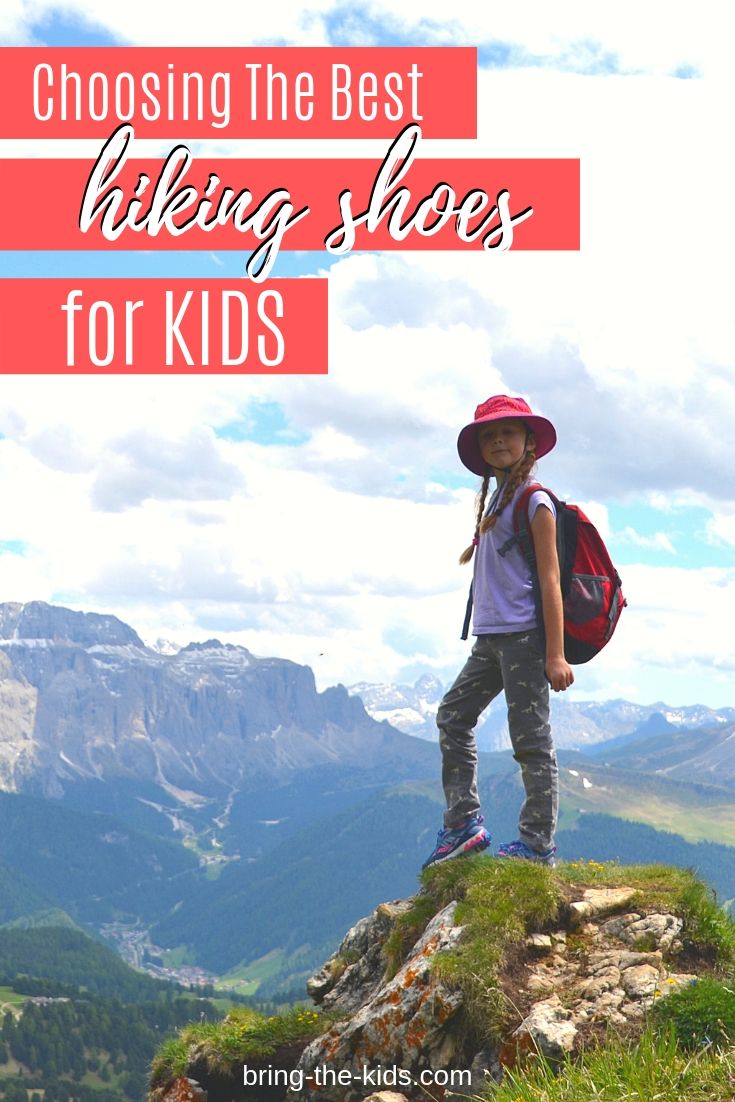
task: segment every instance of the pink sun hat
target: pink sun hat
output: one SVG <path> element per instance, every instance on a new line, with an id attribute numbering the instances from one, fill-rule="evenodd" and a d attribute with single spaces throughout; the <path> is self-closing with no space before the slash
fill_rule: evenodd
<path id="1" fill-rule="evenodd" d="M 457 444 L 460 459 L 467 468 L 477 475 L 484 476 L 487 466 L 481 454 L 477 438 L 477 429 L 480 424 L 508 418 L 521 419 L 534 434 L 536 441 L 535 454 L 539 458 L 551 451 L 556 444 L 557 436 L 553 425 L 547 418 L 534 414 L 524 398 L 496 394 L 477 407 L 473 421 L 460 431 Z"/>

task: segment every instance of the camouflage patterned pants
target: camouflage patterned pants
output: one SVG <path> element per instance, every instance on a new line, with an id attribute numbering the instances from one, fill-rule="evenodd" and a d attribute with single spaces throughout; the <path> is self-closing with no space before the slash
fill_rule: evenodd
<path id="1" fill-rule="evenodd" d="M 442 779 L 447 806 L 443 822 L 448 828 L 459 825 L 480 809 L 477 785 L 477 753 L 474 730 L 479 715 L 501 691 L 505 691 L 510 736 L 515 759 L 520 763 L 526 796 L 519 817 L 519 838 L 537 851 L 552 847 L 558 808 L 558 770 L 549 721 L 549 686 L 545 675 L 539 632 L 535 631 L 478 636 L 465 665 L 441 702 L 437 715 L 443 764 Z"/>

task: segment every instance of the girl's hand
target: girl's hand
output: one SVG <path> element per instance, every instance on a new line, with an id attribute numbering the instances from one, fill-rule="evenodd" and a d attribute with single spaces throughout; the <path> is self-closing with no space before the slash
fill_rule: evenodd
<path id="1" fill-rule="evenodd" d="M 574 681 L 574 674 L 572 669 L 563 656 L 558 656 L 547 659 L 545 667 L 545 671 L 551 687 L 555 691 L 564 691 L 572 685 Z"/>

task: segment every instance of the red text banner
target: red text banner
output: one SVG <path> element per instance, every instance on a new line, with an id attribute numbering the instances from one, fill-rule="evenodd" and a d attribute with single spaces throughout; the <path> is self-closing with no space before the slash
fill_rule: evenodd
<path id="1" fill-rule="evenodd" d="M 419 123 L 426 138 L 476 138 L 477 50 L 469 47 L 373 47 L 165 48 L 5 47 L 0 72 L 0 133 L 6 138 L 106 138 L 120 123 L 132 123 L 138 138 L 280 139 L 291 138 L 388 138 L 409 123 Z"/>
<path id="2" fill-rule="evenodd" d="M 275 279 L 262 286 L 248 280 L 108 279 L 3 279 L 0 291 L 0 374 L 325 374 L 327 370 L 327 279 Z"/>
<path id="3" fill-rule="evenodd" d="M 106 176 L 100 167 L 96 175 L 87 161 L 5 160 L 0 181 L 0 248 L 17 250 L 186 249 L 259 250 L 268 274 L 278 250 L 327 250 L 337 254 L 357 250 L 480 250 L 484 249 L 575 250 L 579 248 L 579 161 L 572 159 L 424 159 L 412 161 L 405 148 L 381 163 L 365 160 L 196 160 L 172 153 L 166 162 L 132 159 Z"/>

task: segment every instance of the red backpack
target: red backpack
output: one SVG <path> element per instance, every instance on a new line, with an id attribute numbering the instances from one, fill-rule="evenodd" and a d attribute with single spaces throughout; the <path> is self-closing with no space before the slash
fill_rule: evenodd
<path id="1" fill-rule="evenodd" d="M 543 629 L 543 617 L 535 554 L 528 516 L 529 498 L 535 491 L 542 490 L 548 494 L 556 509 L 556 539 L 560 568 L 564 618 L 564 648 L 566 660 L 571 664 L 582 664 L 594 657 L 611 638 L 626 602 L 622 592 L 621 581 L 599 532 L 578 506 L 560 501 L 549 489 L 539 484 L 530 484 L 520 495 L 514 508 L 513 519 L 514 534 L 498 552 L 504 556 L 517 542 L 531 570 L 539 626 Z M 467 638 L 471 597 L 462 638 Z"/>

